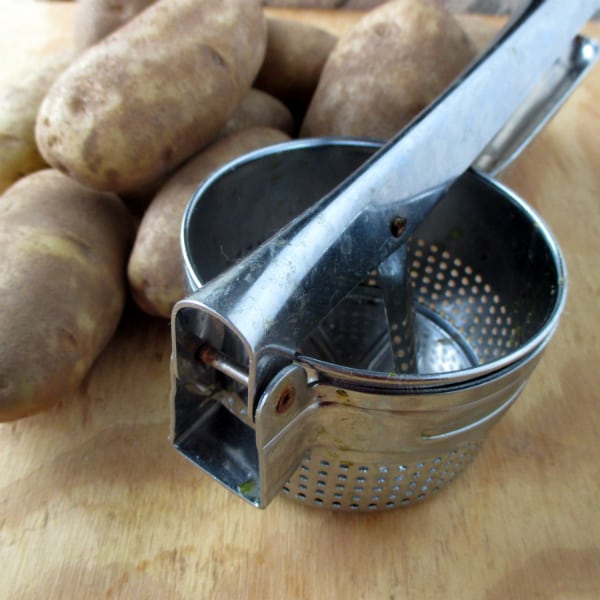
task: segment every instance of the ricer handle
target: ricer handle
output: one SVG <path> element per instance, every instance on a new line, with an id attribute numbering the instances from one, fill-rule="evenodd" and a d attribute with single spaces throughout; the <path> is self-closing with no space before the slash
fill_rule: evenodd
<path id="1" fill-rule="evenodd" d="M 577 87 L 589 70 L 598 61 L 599 47 L 594 40 L 577 35 L 562 57 L 558 57 L 555 62 L 535 86 L 530 94 L 474 162 L 472 167 L 492 177 L 497 177 L 507 166 L 513 162 L 547 124 Z"/>

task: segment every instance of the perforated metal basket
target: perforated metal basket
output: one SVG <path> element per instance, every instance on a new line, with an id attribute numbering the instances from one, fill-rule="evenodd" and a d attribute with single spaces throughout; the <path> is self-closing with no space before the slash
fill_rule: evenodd
<path id="1" fill-rule="evenodd" d="M 417 372 L 395 371 L 393 332 L 389 331 L 377 271 L 363 281 L 296 346 L 287 366 L 273 376 L 251 415 L 248 410 L 248 380 L 234 369 L 260 358 L 252 357 L 232 326 L 208 309 L 205 297 L 192 296 L 178 305 L 174 317 L 174 443 L 182 453 L 240 496 L 261 507 L 280 491 L 311 505 L 335 509 L 371 510 L 407 505 L 439 491 L 470 464 L 492 426 L 517 398 L 557 325 L 566 295 L 565 268 L 559 249 L 545 225 L 524 201 L 486 176 L 471 171 L 463 176 L 415 233 L 408 245 L 409 276 L 415 317 Z M 226 177 L 227 192 L 214 182 L 194 198 L 184 224 L 187 277 L 191 291 L 202 289 L 202 283 L 216 278 L 349 173 L 380 146 L 375 143 L 350 140 L 312 140 L 278 145 L 253 154 L 234 164 Z M 216 362 L 203 362 L 202 353 L 212 328 L 219 328 L 222 341 Z M 270 157 L 270 168 L 265 168 L 265 157 Z"/>

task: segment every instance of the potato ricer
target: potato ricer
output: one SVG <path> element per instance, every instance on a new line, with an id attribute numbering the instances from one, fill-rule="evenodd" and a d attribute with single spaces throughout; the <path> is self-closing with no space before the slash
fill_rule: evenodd
<path id="1" fill-rule="evenodd" d="M 389 142 L 331 138 L 298 140 L 254 152 L 225 166 L 201 185 L 187 207 L 182 229 L 182 245 L 189 296 L 175 304 L 172 317 L 172 442 L 179 452 L 223 485 L 255 506 L 265 507 L 279 492 L 309 505 L 341 510 L 380 510 L 419 502 L 442 489 L 469 465 L 492 427 L 518 397 L 556 328 L 566 297 L 566 272 L 561 252 L 549 229 L 527 204 L 493 178 L 545 122 L 597 58 L 596 44 L 575 34 L 600 5 L 596 1 L 534 0 L 508 24 L 488 50 L 438 99 Z"/>

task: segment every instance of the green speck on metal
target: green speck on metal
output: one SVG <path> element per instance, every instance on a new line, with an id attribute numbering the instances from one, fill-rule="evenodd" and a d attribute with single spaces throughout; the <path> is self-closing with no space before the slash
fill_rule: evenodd
<path id="1" fill-rule="evenodd" d="M 256 482 L 254 479 L 250 479 L 242 483 L 237 486 L 239 493 L 247 497 L 256 495 Z"/>

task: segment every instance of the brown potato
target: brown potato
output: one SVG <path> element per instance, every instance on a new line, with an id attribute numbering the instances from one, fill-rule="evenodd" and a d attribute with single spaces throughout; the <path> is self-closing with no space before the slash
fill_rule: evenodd
<path id="1" fill-rule="evenodd" d="M 28 67 L 26 71 L 19 73 L 12 81 L 3 83 L 0 89 L 0 194 L 21 177 L 48 166 L 46 162 L 39 153 L 34 136 L 36 118 L 40 105 L 53 82 L 72 60 L 73 53 L 69 49 L 52 54 L 48 58 Z"/>
<path id="2" fill-rule="evenodd" d="M 182 254 L 180 248 L 180 231 L 183 215 L 188 202 L 203 180 L 221 166 L 242 155 L 256 149 L 288 140 L 288 136 L 277 130 L 265 128 L 251 128 L 234 132 L 218 140 L 199 153 L 167 180 L 146 211 L 140 225 L 128 265 L 128 275 L 131 291 L 138 305 L 147 313 L 168 318 L 174 303 L 185 296 Z"/>
<path id="3" fill-rule="evenodd" d="M 254 127 L 265 127 L 279 130 L 291 136 L 294 129 L 294 120 L 288 108 L 277 99 L 264 92 L 252 88 L 242 101 L 223 129 L 219 133 L 218 137 L 228 135 L 238 130 Z M 130 209 L 136 214 L 142 214 L 170 174 L 166 173 L 160 179 L 136 189 L 119 194 Z"/>
<path id="4" fill-rule="evenodd" d="M 74 38 L 76 50 L 83 50 L 93 45 L 103 38 L 129 21 L 147 7 L 157 0 L 78 0 L 75 14 L 74 27 Z"/>
<path id="5" fill-rule="evenodd" d="M 265 92 L 255 89 L 251 89 L 242 101 L 219 135 L 226 135 L 237 130 L 253 127 L 266 127 L 279 130 L 291 136 L 294 129 L 294 119 L 288 108 L 276 98 Z"/>
<path id="6" fill-rule="evenodd" d="M 327 61 L 301 129 L 301 136 L 318 136 L 335 135 L 368 137 L 386 140 L 396 134 L 415 116 L 435 99 L 475 56 L 475 48 L 454 17 L 433 0 L 395 0 L 370 11 L 340 40 Z"/>
<path id="7" fill-rule="evenodd" d="M 118 192 L 134 189 L 154 181 L 211 141 L 225 124 L 249 89 L 262 62 L 266 45 L 266 24 L 259 0 L 161 0 L 80 55 L 53 85 L 41 106 L 36 125 L 36 137 L 41 153 L 51 165 L 84 184 L 97 189 Z"/>
<path id="8" fill-rule="evenodd" d="M 254 84 L 257 89 L 263 90 L 282 101 L 290 108 L 297 119 L 301 120 L 319 81 L 320 74 L 329 55 L 337 42 L 336 36 L 313 25 L 283 19 L 267 18 L 267 45 L 265 58 Z"/>
<path id="9" fill-rule="evenodd" d="M 8 189 L 0 199 L 0 244 L 2 258 L 0 268 L 0 421 L 12 420 L 34 413 L 70 396 L 78 387 L 94 361 L 110 339 L 119 321 L 126 296 L 125 275 L 126 259 L 133 235 L 132 222 L 124 205 L 115 195 L 89 190 L 55 170 L 44 169 L 22 179 Z"/>

